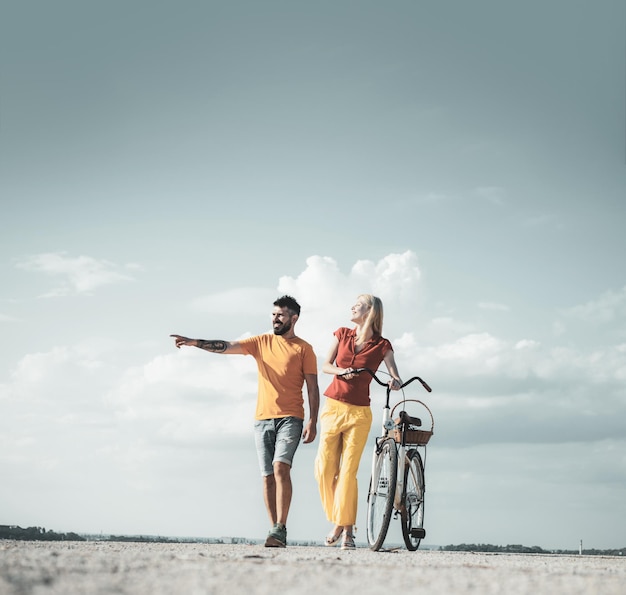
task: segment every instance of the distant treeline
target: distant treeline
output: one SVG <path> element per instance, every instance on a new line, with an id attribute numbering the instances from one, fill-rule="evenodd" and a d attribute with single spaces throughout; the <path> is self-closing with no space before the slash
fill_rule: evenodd
<path id="1" fill-rule="evenodd" d="M 190 543 L 229 544 L 256 544 L 256 540 L 239 537 L 205 538 L 176 538 L 157 536 L 130 536 L 126 535 L 118 536 L 114 535 L 100 536 L 82 536 L 73 532 L 65 533 L 60 533 L 40 527 L 32 527 L 24 528 L 14 525 L 0 525 L 0 539 L 8 539 L 30 541 L 94 541 L 161 543 Z M 580 550 L 546 550 L 538 546 L 509 545 L 503 546 L 488 544 L 465 544 L 440 546 L 437 550 L 444 551 L 482 552 L 528 554 L 551 554 L 574 555 L 581 554 Z M 592 549 L 582 550 L 582 555 L 626 556 L 626 546 L 625 548 L 604 550 Z M 316 541 L 301 541 L 292 543 L 292 545 L 309 546 L 318 546 Z"/>
<path id="2" fill-rule="evenodd" d="M 256 544 L 257 540 L 240 537 L 203 538 L 183 538 L 148 535 L 79 535 L 73 532 L 65 533 L 60 533 L 39 527 L 31 527 L 25 528 L 15 525 L 0 525 L 0 539 L 8 539 L 28 541 L 96 541 L 147 543 L 197 543 L 220 544 Z M 314 542 L 301 541 L 299 542 L 290 542 L 294 545 L 318 545 Z"/>
<path id="3" fill-rule="evenodd" d="M 508 545 L 504 546 L 500 546 L 489 544 L 461 544 L 459 545 L 449 545 L 440 547 L 440 551 L 457 551 L 480 552 L 511 553 L 526 553 L 549 554 L 581 554 L 580 550 L 546 550 L 538 546 Z M 582 550 L 582 555 L 626 556 L 626 548 L 601 550 L 593 549 Z"/>
<path id="4" fill-rule="evenodd" d="M 61 541 L 65 540 L 70 541 L 85 541 L 84 538 L 75 533 L 59 533 L 40 527 L 32 527 L 24 528 L 12 525 L 0 525 L 0 539 L 9 539 L 31 541 Z"/>

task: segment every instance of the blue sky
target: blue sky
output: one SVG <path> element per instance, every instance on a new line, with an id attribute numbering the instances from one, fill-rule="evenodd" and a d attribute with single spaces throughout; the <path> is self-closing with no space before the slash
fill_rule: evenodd
<path id="1" fill-rule="evenodd" d="M 375 292 L 385 303 L 385 335 L 392 341 L 403 378 L 417 373 L 430 382 L 437 430 L 428 451 L 427 543 L 521 543 L 549 548 L 624 547 L 621 525 L 626 497 L 626 281 L 623 268 L 626 171 L 624 2 L 534 1 L 355 2 L 42 2 L 0 2 L 0 269 L 0 446 L 0 522 L 82 532 L 263 536 L 267 528 L 251 431 L 256 385 L 254 360 L 175 349 L 168 334 L 230 339 L 268 331 L 271 303 L 280 293 L 292 292 L 304 306 L 297 330 L 324 357 L 333 329 L 349 323 L 348 309 L 359 292 Z M 294 539 L 322 539 L 327 531 L 311 470 L 317 444 L 300 447 L 294 466 L 295 495 L 288 531 Z M 365 453 L 360 473 L 363 515 L 371 449 Z M 383 395 L 374 393 L 374 437 Z M 322 392 L 330 380 L 320 373 Z"/>

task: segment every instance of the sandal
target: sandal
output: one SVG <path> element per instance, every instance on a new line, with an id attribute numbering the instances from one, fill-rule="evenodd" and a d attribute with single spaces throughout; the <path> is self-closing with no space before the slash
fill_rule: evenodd
<path id="1" fill-rule="evenodd" d="M 343 534 L 343 530 L 342 529 L 337 533 L 335 532 L 336 528 L 335 531 L 334 531 L 327 535 L 325 539 L 325 544 L 327 547 L 331 547 L 336 545 L 340 540 L 341 539 Z"/>
<path id="2" fill-rule="evenodd" d="M 341 550 L 352 550 L 357 548 L 354 541 L 354 536 L 352 533 L 344 532 L 341 544 Z"/>

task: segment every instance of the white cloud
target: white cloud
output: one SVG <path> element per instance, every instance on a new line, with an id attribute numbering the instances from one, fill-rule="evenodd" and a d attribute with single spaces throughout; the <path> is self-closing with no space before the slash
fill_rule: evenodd
<path id="1" fill-rule="evenodd" d="M 312 256 L 307 259 L 305 269 L 296 277 L 284 276 L 280 278 L 278 288 L 280 292 L 294 295 L 301 303 L 303 311 L 298 324 L 298 333 L 312 343 L 319 354 L 325 354 L 333 330 L 339 326 L 349 326 L 349 311 L 357 296 L 364 293 L 370 293 L 382 298 L 385 312 L 390 312 L 415 309 L 421 272 L 419 268 L 416 255 L 409 250 L 401 254 L 390 254 L 376 262 L 368 260 L 360 260 L 355 263 L 347 274 L 341 271 L 336 261 L 330 257 Z M 399 317 L 389 317 L 385 314 L 385 328 L 391 328 L 387 321 L 390 321 L 398 328 L 402 322 Z"/>
<path id="2" fill-rule="evenodd" d="M 626 286 L 618 291 L 608 291 L 602 294 L 598 299 L 564 310 L 563 314 L 568 317 L 575 318 L 586 322 L 595 323 L 607 323 L 626 317 Z"/>
<path id="3" fill-rule="evenodd" d="M 338 301 L 354 295 L 354 299 L 359 292 L 363 294 L 364 290 L 358 290 L 355 282 L 341 272 L 336 261 L 332 257 L 312 256 L 306 259 L 306 267 L 297 277 L 283 276 L 279 279 L 278 288 L 280 292 L 292 295 L 300 302 L 302 307 L 312 311 L 326 310 Z"/>
<path id="4" fill-rule="evenodd" d="M 473 333 L 462 337 L 453 342 L 428 347 L 423 355 L 428 357 L 428 364 L 421 366 L 426 369 L 430 367 L 437 369 L 448 367 L 453 376 L 473 376 L 478 374 L 493 373 L 501 370 L 503 361 L 506 351 L 505 342 L 487 333 Z"/>
<path id="5" fill-rule="evenodd" d="M 42 296 L 49 297 L 77 294 L 91 294 L 95 289 L 107 285 L 132 280 L 132 276 L 123 271 L 135 270 L 139 267 L 133 264 L 129 264 L 123 267 L 103 259 L 99 260 L 88 256 L 70 257 L 64 251 L 54 253 L 43 253 L 25 258 L 17 262 L 16 267 L 28 271 L 38 272 L 61 279 L 63 283 Z"/>
<path id="6" fill-rule="evenodd" d="M 355 263 L 347 276 L 339 270 L 336 260 L 329 257 L 313 256 L 307 259 L 307 268 L 296 278 L 285 276 L 280 279 L 279 290 L 305 296 L 311 307 L 332 307 L 340 296 L 350 296 L 350 301 L 362 293 L 372 293 L 380 297 L 385 302 L 395 302 L 414 298 L 417 292 L 417 287 L 421 274 L 417 261 L 417 257 L 411 250 L 400 254 L 391 254 L 376 262 L 368 260 L 360 260 Z"/>
<path id="7" fill-rule="evenodd" d="M 21 358 L 11 376 L 11 393 L 16 397 L 22 399 L 45 399 L 49 387 L 52 394 L 57 393 L 61 396 L 59 400 L 68 402 L 73 399 L 88 399 L 89 387 L 97 375 L 103 378 L 107 375 L 107 354 L 98 349 L 93 342 L 86 342 L 73 347 L 57 346 L 47 352 L 42 352 L 27 354 Z"/>
<path id="8" fill-rule="evenodd" d="M 392 301 L 415 296 L 421 273 L 417 263 L 417 257 L 411 250 L 401 254 L 390 254 L 377 262 L 369 260 L 360 260 L 355 263 L 349 274 L 345 275 L 340 271 L 336 261 L 331 257 L 312 256 L 307 259 L 307 268 L 296 278 L 284 276 L 280 278 L 279 287 L 282 291 L 289 292 L 307 297 L 308 303 L 316 305 L 332 306 L 339 295 L 348 295 L 353 299 L 361 293 L 373 293 L 382 299 Z"/>
<path id="9" fill-rule="evenodd" d="M 395 342 L 404 348 L 405 353 L 398 352 L 397 358 L 418 362 L 420 369 L 430 370 L 433 375 L 445 374 L 448 379 L 483 377 L 505 379 L 535 378 L 555 382 L 560 381 L 567 385 L 574 383 L 595 384 L 605 382 L 617 382 L 626 377 L 626 344 L 620 344 L 587 351 L 572 347 L 544 346 L 534 339 L 521 339 L 514 341 L 506 341 L 485 332 L 467 334 L 450 341 L 437 342 L 432 335 L 430 344 L 418 343 L 410 333 L 402 338 L 402 342 Z M 515 393 L 514 382 L 509 389 L 511 394 Z M 444 332 L 442 337 L 448 337 L 448 333 Z"/>
<path id="10" fill-rule="evenodd" d="M 257 370 L 255 361 L 252 357 L 211 354 L 193 348 L 182 348 L 171 354 L 158 356 L 143 365 L 132 367 L 125 371 L 117 386 L 106 395 L 106 401 L 118 418 L 126 423 L 139 424 L 149 421 L 153 438 L 158 441 L 205 444 L 214 441 L 218 437 L 230 435 L 249 434 L 253 417 L 257 386 Z"/>
<path id="11" fill-rule="evenodd" d="M 372 285 L 373 293 L 379 296 L 385 301 L 390 302 L 410 303 L 417 297 L 417 287 L 421 276 L 421 272 L 417 264 L 417 257 L 413 252 L 409 251 L 400 254 L 390 254 L 376 263 L 364 260 L 356 262 L 352 270 L 352 276 L 365 284 L 369 279 Z"/>

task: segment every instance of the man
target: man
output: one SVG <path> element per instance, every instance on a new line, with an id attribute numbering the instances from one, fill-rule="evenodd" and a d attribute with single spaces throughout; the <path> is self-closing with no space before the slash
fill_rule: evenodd
<path id="1" fill-rule="evenodd" d="M 287 540 L 286 523 L 292 496 L 291 469 L 293 458 L 301 437 L 304 443 L 311 443 L 316 438 L 319 401 L 316 356 L 310 344 L 296 336 L 294 328 L 300 313 L 300 305 L 293 297 L 285 295 L 275 300 L 272 315 L 273 334 L 269 333 L 235 341 L 191 339 L 178 335 L 172 335 L 178 348 L 184 345 L 197 347 L 215 353 L 252 355 L 256 359 L 258 370 L 258 393 L 255 420 L 255 440 L 263 481 L 264 500 L 272 527 L 269 532 L 265 543 L 265 547 L 285 547 Z M 309 419 L 305 426 L 302 387 L 306 383 L 309 408 Z"/>

